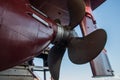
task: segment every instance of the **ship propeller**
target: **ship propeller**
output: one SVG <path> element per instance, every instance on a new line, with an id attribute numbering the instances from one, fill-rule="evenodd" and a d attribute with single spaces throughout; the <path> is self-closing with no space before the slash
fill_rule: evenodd
<path id="1" fill-rule="evenodd" d="M 62 27 L 58 27 L 58 32 L 56 36 L 56 39 L 52 42 L 54 42 L 54 46 L 51 49 L 48 55 L 48 65 L 51 75 L 52 76 L 54 80 L 59 80 L 60 67 L 63 56 L 67 48 L 68 50 L 68 54 L 71 61 L 76 64 L 83 64 L 89 62 L 99 55 L 99 54 L 102 50 L 103 49 L 106 42 L 107 37 L 106 32 L 102 29 L 98 29 L 95 31 L 84 37 L 76 37 L 75 33 L 73 29 L 80 23 L 85 15 L 85 5 L 83 0 L 68 0 L 68 8 L 70 16 L 70 21 L 68 22 L 70 22 L 68 26 L 66 27 L 68 28 Z"/>

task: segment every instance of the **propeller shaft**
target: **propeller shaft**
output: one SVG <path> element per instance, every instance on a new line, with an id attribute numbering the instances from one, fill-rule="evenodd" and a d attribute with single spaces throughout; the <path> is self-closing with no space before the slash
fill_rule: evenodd
<path id="1" fill-rule="evenodd" d="M 66 30 L 63 26 L 59 25 L 58 24 L 57 32 L 56 36 L 52 43 L 54 44 L 58 43 L 62 41 L 68 41 L 73 37 L 77 37 L 77 33 L 73 30 Z"/>

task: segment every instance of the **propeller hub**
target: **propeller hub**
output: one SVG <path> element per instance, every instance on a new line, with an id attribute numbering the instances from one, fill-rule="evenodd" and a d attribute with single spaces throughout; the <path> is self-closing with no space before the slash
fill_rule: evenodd
<path id="1" fill-rule="evenodd" d="M 63 28 L 63 26 L 59 24 L 57 29 L 57 33 L 55 39 L 54 38 L 53 44 L 56 44 L 60 42 L 60 41 L 64 41 L 68 39 L 70 34 L 70 31 Z"/>
<path id="2" fill-rule="evenodd" d="M 76 34 L 75 30 L 66 30 L 62 25 L 58 24 L 57 33 L 55 38 L 52 43 L 55 44 L 59 43 L 61 41 L 68 41 L 73 37 L 78 37 L 77 32 Z"/>

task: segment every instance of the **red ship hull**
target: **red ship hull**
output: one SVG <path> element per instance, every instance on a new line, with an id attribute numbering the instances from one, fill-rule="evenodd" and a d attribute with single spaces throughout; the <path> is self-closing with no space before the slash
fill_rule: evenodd
<path id="1" fill-rule="evenodd" d="M 39 14 L 31 8 L 29 2 L 26 0 L 0 0 L 0 70 L 3 70 L 14 66 L 22 63 L 32 58 L 37 55 L 39 55 L 41 51 L 49 45 L 53 38 L 53 35 L 55 35 L 55 28 L 56 28 L 54 24 L 50 20 L 43 16 L 44 15 Z M 35 18 L 34 18 L 33 14 L 34 15 L 38 17 L 44 21 L 46 21 L 48 24 L 48 26 L 45 25 L 41 22 Z M 54 26 L 54 28 L 52 27 L 48 27 L 50 26 Z"/>

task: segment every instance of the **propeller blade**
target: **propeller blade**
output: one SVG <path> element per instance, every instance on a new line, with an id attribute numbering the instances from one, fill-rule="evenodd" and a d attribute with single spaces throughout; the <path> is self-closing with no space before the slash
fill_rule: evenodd
<path id="1" fill-rule="evenodd" d="M 58 80 L 59 78 L 60 67 L 62 59 L 66 49 L 66 47 L 61 45 L 56 45 L 52 47 L 48 55 L 48 65 L 51 75 L 52 76 L 54 80 Z"/>
<path id="2" fill-rule="evenodd" d="M 86 63 L 90 61 L 96 57 L 97 57 L 104 47 L 104 46 L 106 42 L 107 37 L 106 33 L 103 29 L 99 29 L 86 36 L 82 38 L 75 38 L 71 39 L 71 41 L 69 45 L 68 44 L 68 49 L 69 57 L 72 62 L 76 64 L 82 64 Z"/>
<path id="3" fill-rule="evenodd" d="M 85 14 L 85 5 L 84 0 L 68 0 L 68 11 L 69 9 L 70 18 L 69 29 L 71 30 L 78 25 L 83 18 Z"/>

